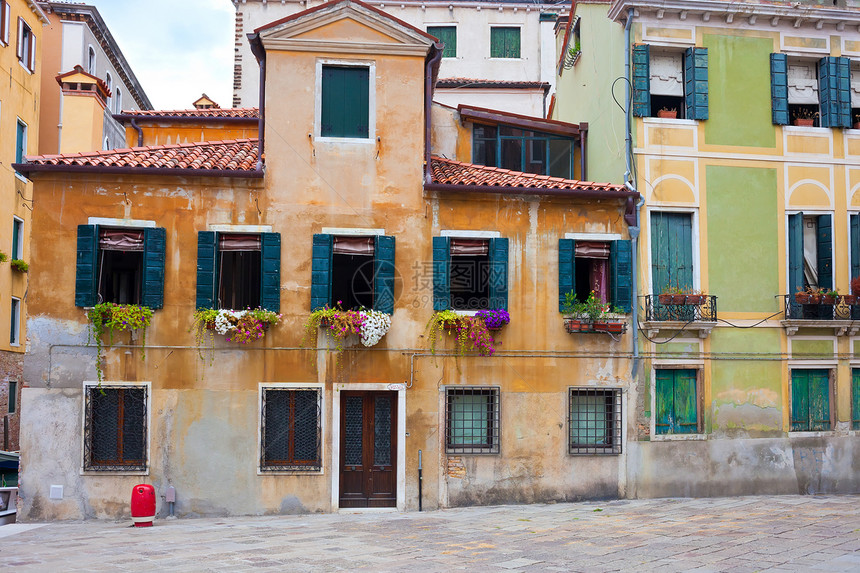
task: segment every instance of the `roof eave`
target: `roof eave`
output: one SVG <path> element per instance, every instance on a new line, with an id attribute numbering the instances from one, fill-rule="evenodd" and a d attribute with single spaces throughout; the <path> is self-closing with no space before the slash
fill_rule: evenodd
<path id="1" fill-rule="evenodd" d="M 259 116 L 247 117 L 219 116 L 182 116 L 160 115 L 136 114 L 113 114 L 112 117 L 120 123 L 124 123 L 132 121 L 139 123 L 153 122 L 194 123 L 242 123 L 257 124 Z"/>
<path id="2" fill-rule="evenodd" d="M 639 193 L 624 188 L 617 190 L 577 189 L 566 189 L 535 187 L 523 187 L 476 185 L 445 184 L 439 183 L 424 184 L 424 189 L 428 191 L 465 193 L 482 193 L 512 195 L 549 196 L 585 199 L 639 199 Z"/>
<path id="3" fill-rule="evenodd" d="M 175 168 L 136 167 L 118 166 L 120 167 L 51 164 L 17 163 L 12 165 L 17 172 L 28 176 L 32 173 L 46 172 L 67 173 L 113 174 L 122 175 L 161 175 L 181 177 L 217 177 L 240 178 L 261 178 L 265 175 L 263 170 L 198 169 Z"/>
<path id="4" fill-rule="evenodd" d="M 625 20 L 629 9 L 662 10 L 668 12 L 685 12 L 689 14 L 701 14 L 708 13 L 793 18 L 808 18 L 812 15 L 819 20 L 828 20 L 836 23 L 843 22 L 843 25 L 852 24 L 860 24 L 860 9 L 844 9 L 805 4 L 792 5 L 751 2 L 727 2 L 723 0 L 660 0 L 656 2 L 652 0 L 618 0 L 612 4 L 608 13 L 609 19 L 616 22 Z"/>

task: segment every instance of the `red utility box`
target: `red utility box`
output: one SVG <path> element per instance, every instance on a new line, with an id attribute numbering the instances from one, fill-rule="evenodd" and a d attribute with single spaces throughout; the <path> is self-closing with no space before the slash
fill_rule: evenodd
<path id="1" fill-rule="evenodd" d="M 133 522 L 136 527 L 148 527 L 153 525 L 156 509 L 156 500 L 154 487 L 147 484 L 139 484 L 133 487 L 131 499 L 131 513 Z"/>

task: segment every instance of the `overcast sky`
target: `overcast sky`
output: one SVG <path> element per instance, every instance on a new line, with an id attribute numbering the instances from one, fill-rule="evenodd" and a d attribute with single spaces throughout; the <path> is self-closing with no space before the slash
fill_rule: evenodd
<path id="1" fill-rule="evenodd" d="M 141 2 L 134 0 L 82 0 L 96 6 L 155 109 L 187 109 L 204 92 L 223 107 L 232 107 L 233 40 L 235 8 L 230 0 L 148 0 Z"/>

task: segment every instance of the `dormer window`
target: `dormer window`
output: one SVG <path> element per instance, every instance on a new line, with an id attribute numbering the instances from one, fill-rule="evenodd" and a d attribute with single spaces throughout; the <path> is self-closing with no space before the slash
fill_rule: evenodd
<path id="1" fill-rule="evenodd" d="M 319 135 L 323 137 L 336 138 L 369 139 L 371 130 L 370 105 L 370 84 L 371 68 L 365 65 L 321 65 Z"/>

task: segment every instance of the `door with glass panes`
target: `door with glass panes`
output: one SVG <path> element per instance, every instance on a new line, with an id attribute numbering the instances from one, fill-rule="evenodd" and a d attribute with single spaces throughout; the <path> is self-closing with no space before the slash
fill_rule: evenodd
<path id="1" fill-rule="evenodd" d="M 340 429 L 341 443 L 339 508 L 367 507 L 396 507 L 396 433 L 397 393 L 385 391 L 344 391 L 341 396 Z"/>

